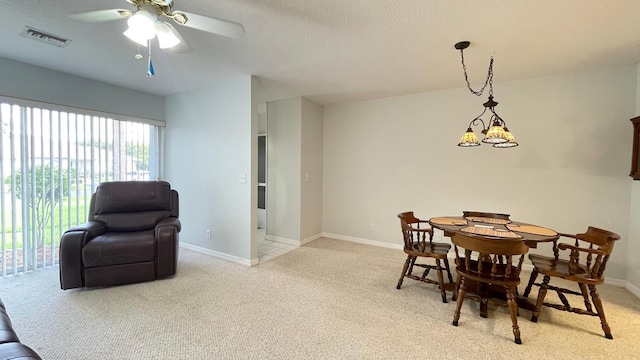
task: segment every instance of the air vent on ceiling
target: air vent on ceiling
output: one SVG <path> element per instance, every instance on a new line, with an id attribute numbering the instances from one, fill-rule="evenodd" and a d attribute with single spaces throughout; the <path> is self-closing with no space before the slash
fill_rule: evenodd
<path id="1" fill-rule="evenodd" d="M 52 45 L 60 47 L 64 47 L 72 41 L 70 39 L 66 39 L 62 37 L 55 35 L 27 26 L 25 26 L 24 30 L 19 34 L 26 37 L 44 42 Z"/>

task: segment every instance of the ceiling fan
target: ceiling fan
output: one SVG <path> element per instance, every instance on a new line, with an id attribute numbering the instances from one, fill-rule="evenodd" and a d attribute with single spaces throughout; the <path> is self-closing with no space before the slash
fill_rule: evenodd
<path id="1" fill-rule="evenodd" d="M 111 9 L 99 10 L 69 14 L 71 18 L 82 21 L 96 23 L 128 18 L 128 29 L 124 33 L 127 37 L 143 46 L 147 46 L 149 41 L 156 37 L 158 38 L 159 47 L 163 49 L 170 48 L 182 42 L 182 38 L 172 25 L 164 20 L 169 18 L 179 25 L 231 38 L 238 38 L 244 34 L 244 28 L 241 24 L 225 20 L 182 11 L 172 11 L 173 0 L 125 0 L 138 8 L 134 11 L 123 9 Z"/>
<path id="2" fill-rule="evenodd" d="M 122 9 L 111 9 L 99 10 L 69 14 L 68 16 L 77 20 L 94 23 L 128 18 L 128 28 L 123 34 L 133 41 L 149 48 L 147 71 L 147 78 L 155 74 L 151 58 L 151 40 L 157 36 L 159 48 L 163 49 L 172 48 L 182 43 L 182 52 L 189 50 L 184 40 L 171 24 L 164 19 L 170 19 L 179 25 L 231 38 L 238 38 L 244 34 L 244 28 L 241 24 L 212 17 L 181 11 L 172 11 L 173 0 L 125 0 L 136 6 L 137 10 L 133 11 Z M 138 53 L 134 58 L 141 59 L 142 55 Z"/>

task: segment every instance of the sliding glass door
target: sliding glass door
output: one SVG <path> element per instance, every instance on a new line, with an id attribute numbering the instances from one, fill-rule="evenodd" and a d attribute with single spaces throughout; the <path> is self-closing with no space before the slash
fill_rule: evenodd
<path id="1" fill-rule="evenodd" d="M 0 207 L 1 275 L 15 274 L 57 264 L 59 239 L 62 233 L 71 226 L 85 222 L 91 196 L 100 182 L 119 180 L 155 180 L 159 175 L 159 149 L 160 125 L 133 119 L 114 119 L 113 115 L 7 98 L 0 98 L 0 113 L 2 132 L 0 139 Z"/>

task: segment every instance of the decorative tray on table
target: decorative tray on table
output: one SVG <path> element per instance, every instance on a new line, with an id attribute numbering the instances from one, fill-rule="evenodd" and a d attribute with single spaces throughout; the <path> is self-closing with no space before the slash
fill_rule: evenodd
<path id="1" fill-rule="evenodd" d="M 466 217 L 467 220 L 474 222 L 484 223 L 493 224 L 503 225 L 511 223 L 511 221 L 507 219 L 496 218 L 484 217 L 475 217 L 469 216 L 471 217 Z"/>
<path id="2" fill-rule="evenodd" d="M 505 226 L 510 230 L 519 232 L 545 236 L 554 236 L 559 235 L 555 231 L 547 228 L 531 225 L 523 225 L 509 224 Z"/>
<path id="3" fill-rule="evenodd" d="M 492 227 L 488 226 L 483 226 L 477 225 L 475 226 L 471 226 L 460 229 L 460 231 L 473 234 L 487 236 L 503 238 L 509 238 L 518 239 L 522 238 L 522 236 L 511 231 L 504 229 L 496 229 Z"/>
<path id="4" fill-rule="evenodd" d="M 434 217 L 436 218 L 431 218 L 429 221 L 435 224 L 442 225 L 450 225 L 465 226 L 468 224 L 466 220 L 458 218 L 438 217 Z"/>

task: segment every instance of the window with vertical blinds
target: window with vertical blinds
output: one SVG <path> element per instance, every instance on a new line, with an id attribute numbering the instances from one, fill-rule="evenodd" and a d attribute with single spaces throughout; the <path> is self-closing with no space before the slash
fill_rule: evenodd
<path id="1" fill-rule="evenodd" d="M 0 115 L 2 126 L 0 141 L 0 207 L 1 275 L 15 274 L 57 264 L 59 240 L 62 233 L 71 226 L 85 222 L 87 218 L 90 199 L 98 184 L 105 181 L 134 180 L 154 180 L 160 176 L 160 133 L 162 122 L 131 118 L 117 119 L 115 115 L 9 98 L 0 97 Z"/>

